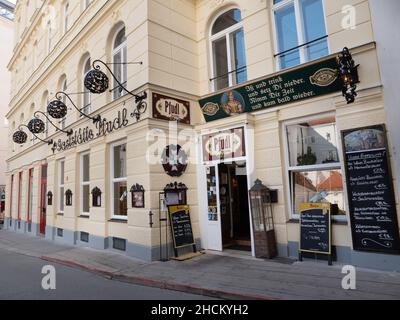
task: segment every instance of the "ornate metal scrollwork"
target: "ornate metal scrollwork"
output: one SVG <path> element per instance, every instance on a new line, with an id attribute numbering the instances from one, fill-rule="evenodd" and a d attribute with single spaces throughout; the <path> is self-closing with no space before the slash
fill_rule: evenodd
<path id="1" fill-rule="evenodd" d="M 89 71 L 85 77 L 84 82 L 84 84 L 87 90 L 94 94 L 100 94 L 106 92 L 109 87 L 109 80 L 106 74 L 100 70 L 100 66 L 96 65 L 93 70 Z"/>
<path id="2" fill-rule="evenodd" d="M 45 124 L 42 120 L 38 118 L 33 118 L 35 119 L 30 120 L 28 124 L 28 128 L 31 133 L 35 134 L 39 134 L 44 132 L 45 130 Z"/>
<path id="3" fill-rule="evenodd" d="M 13 135 L 13 141 L 18 144 L 25 144 L 28 138 L 28 136 L 24 131 L 20 130 L 17 130 Z"/>
<path id="4" fill-rule="evenodd" d="M 349 50 L 346 46 L 341 53 L 338 58 L 339 70 L 342 80 L 343 85 L 342 92 L 343 96 L 345 97 L 348 104 L 354 103 L 357 95 L 357 83 L 359 83 L 358 70 L 359 65 L 355 65 L 355 63 Z"/>
<path id="5" fill-rule="evenodd" d="M 47 108 L 47 111 L 50 116 L 55 119 L 62 119 L 67 115 L 68 109 L 64 102 L 61 100 L 54 100 L 50 102 Z"/>

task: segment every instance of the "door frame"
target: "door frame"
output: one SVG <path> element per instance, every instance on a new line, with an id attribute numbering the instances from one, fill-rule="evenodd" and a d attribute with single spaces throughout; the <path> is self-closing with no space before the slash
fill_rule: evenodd
<path id="1" fill-rule="evenodd" d="M 216 129 L 210 128 L 209 130 L 216 134 L 223 131 L 243 127 L 244 131 L 245 146 L 246 156 L 225 160 L 221 160 L 205 162 L 203 160 L 203 146 L 202 137 L 207 134 L 200 131 L 199 136 L 200 141 L 197 148 L 198 170 L 197 169 L 198 181 L 199 219 L 200 223 L 200 233 L 204 248 L 208 250 L 208 237 L 209 231 L 208 227 L 209 223 L 208 218 L 208 206 L 207 183 L 207 179 L 206 168 L 212 166 L 216 166 L 217 186 L 217 198 L 219 222 L 221 228 L 220 211 L 219 184 L 219 172 L 218 165 L 222 163 L 246 162 L 246 169 L 248 188 L 248 192 L 253 185 L 255 180 L 254 143 L 254 127 L 247 121 L 244 123 L 237 123 L 226 127 L 221 126 Z M 248 198 L 251 245 L 252 256 L 255 256 L 255 244 L 252 219 L 251 203 L 249 197 Z M 221 246 L 222 248 L 222 231 L 220 227 Z M 222 249 L 217 251 L 223 251 L 223 247 Z"/>

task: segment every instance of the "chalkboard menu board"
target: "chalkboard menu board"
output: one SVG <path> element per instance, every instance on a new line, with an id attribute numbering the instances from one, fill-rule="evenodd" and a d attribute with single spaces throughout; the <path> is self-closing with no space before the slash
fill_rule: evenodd
<path id="1" fill-rule="evenodd" d="M 330 203 L 305 203 L 301 205 L 300 212 L 300 252 L 308 252 L 331 255 L 331 224 Z"/>
<path id="2" fill-rule="evenodd" d="M 342 137 L 344 146 L 347 184 L 352 231 L 353 244 L 354 250 L 400 254 L 399 227 L 397 217 L 396 205 L 386 139 L 386 130 L 384 125 L 366 127 L 342 132 Z"/>
<path id="3" fill-rule="evenodd" d="M 168 206 L 169 211 L 170 221 L 174 246 L 175 249 L 193 245 L 195 244 L 193 234 L 191 221 L 190 214 L 190 210 L 189 206 L 185 205 L 179 206 Z"/>

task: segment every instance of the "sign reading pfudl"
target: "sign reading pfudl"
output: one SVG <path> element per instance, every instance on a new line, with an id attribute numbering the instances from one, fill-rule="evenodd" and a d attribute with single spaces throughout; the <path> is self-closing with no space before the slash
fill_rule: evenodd
<path id="1" fill-rule="evenodd" d="M 341 91 L 342 87 L 342 82 L 339 75 L 338 66 L 336 58 L 329 59 L 301 68 L 300 68 L 255 82 L 249 83 L 241 87 L 229 90 L 225 92 L 210 96 L 200 100 L 200 105 L 206 121 L 208 122 L 247 112 L 252 112 L 314 97 Z"/>

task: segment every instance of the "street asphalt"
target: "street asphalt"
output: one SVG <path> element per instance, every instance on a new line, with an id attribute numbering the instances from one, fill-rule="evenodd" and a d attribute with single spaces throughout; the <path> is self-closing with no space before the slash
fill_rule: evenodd
<path id="1" fill-rule="evenodd" d="M 30 257 L 0 249 L 0 300 L 100 300 L 201 300 L 209 298 L 200 296 L 155 288 L 139 286 L 107 279 L 93 274 L 55 264 L 50 264 L 55 267 L 56 273 L 56 290 L 51 290 L 47 291 L 42 288 L 42 280 L 45 275 L 41 273 L 44 266 L 49 265 L 49 263 L 38 258 Z"/>

